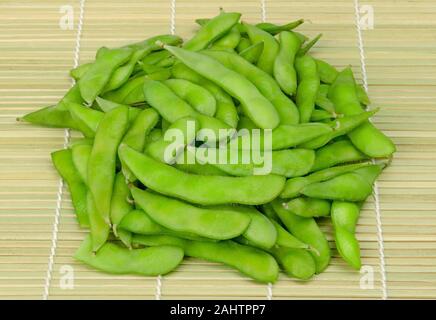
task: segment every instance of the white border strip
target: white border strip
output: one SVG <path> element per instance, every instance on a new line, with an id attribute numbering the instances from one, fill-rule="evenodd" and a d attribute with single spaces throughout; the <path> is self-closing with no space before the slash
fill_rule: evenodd
<path id="1" fill-rule="evenodd" d="M 173 36 L 175 34 L 175 30 L 176 8 L 176 0 L 170 0 L 170 32 Z"/>
<path id="2" fill-rule="evenodd" d="M 261 18 L 262 22 L 266 22 L 266 0 L 260 0 L 261 10 Z M 272 283 L 268 283 L 267 288 L 267 297 L 266 295 L 267 300 L 272 300 L 273 296 L 273 287 Z"/>
<path id="3" fill-rule="evenodd" d="M 62 202 L 63 192 L 63 188 L 64 184 L 62 178 L 59 181 L 55 213 L 55 217 L 52 229 L 52 236 L 51 247 L 47 271 L 46 275 L 45 280 L 44 290 L 42 298 L 43 300 L 47 300 L 49 295 L 49 291 L 51 282 L 55 255 L 56 254 L 58 234 L 60 215 Z M 80 9 L 78 25 L 74 55 L 74 62 L 73 67 L 76 68 L 79 64 L 80 42 L 82 31 L 83 20 L 84 12 L 85 0 L 80 0 Z M 64 142 L 63 147 L 65 150 L 68 146 L 70 139 L 70 133 L 69 129 L 65 129 L 64 134 Z M 72 87 L 75 83 L 73 79 Z"/>
<path id="4" fill-rule="evenodd" d="M 375 211 L 377 227 L 377 235 L 379 248 L 380 262 L 380 270 L 382 286 L 382 299 L 385 300 L 388 298 L 387 288 L 386 273 L 385 262 L 384 247 L 383 232 L 382 228 L 381 215 L 379 195 L 378 183 L 376 181 L 374 184 L 373 196 L 375 201 Z M 364 48 L 361 27 L 359 22 L 360 18 L 359 9 L 359 4 L 358 0 L 354 0 L 355 18 L 357 32 L 360 57 L 361 69 L 363 85 L 367 93 L 368 91 L 368 85 L 366 69 Z"/>

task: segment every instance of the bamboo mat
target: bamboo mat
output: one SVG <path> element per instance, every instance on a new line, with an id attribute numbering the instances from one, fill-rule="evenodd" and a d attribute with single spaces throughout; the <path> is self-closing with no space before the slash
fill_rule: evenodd
<path id="1" fill-rule="evenodd" d="M 436 4 L 434 0 L 411 1 L 399 0 L 358 1 L 354 0 L 295 1 L 277 0 L 256 1 L 134 0 L 123 1 L 105 0 L 41 0 L 15 1 L 1 0 L 0 8 L 0 299 L 201 299 L 298 299 L 302 298 L 331 299 L 341 298 L 360 299 L 436 298 L 436 31 Z M 114 46 L 142 39 L 155 34 L 174 32 L 187 38 L 195 29 L 194 18 L 215 16 L 220 6 L 243 13 L 243 19 L 252 23 L 266 19 L 277 24 L 303 17 L 309 21 L 300 28 L 311 36 L 323 31 L 324 36 L 313 52 L 338 67 L 352 64 L 359 80 L 367 86 L 374 106 L 383 108 L 372 121 L 395 141 L 398 149 L 392 164 L 379 178 L 373 198 L 366 202 L 356 231 L 362 247 L 364 273 L 353 271 L 335 256 L 326 272 L 307 282 L 297 281 L 282 275 L 277 283 L 271 286 L 254 283 L 227 267 L 188 258 L 177 271 L 164 277 L 113 276 L 97 272 L 74 261 L 71 257 L 85 233 L 77 227 L 68 191 L 62 186 L 50 162 L 50 152 L 62 148 L 69 134 L 63 130 L 42 128 L 14 122 L 16 117 L 45 105 L 55 103 L 71 85 L 67 72 L 78 62 L 85 62 L 91 59 L 99 45 Z M 355 22 L 364 16 L 368 5 L 374 10 L 374 29 L 366 30 Z M 74 30 L 61 29 L 59 21 L 71 5 L 74 15 Z M 66 272 L 74 272 L 73 287 L 62 286 Z M 326 223 L 322 225 L 331 241 L 331 227 Z"/>

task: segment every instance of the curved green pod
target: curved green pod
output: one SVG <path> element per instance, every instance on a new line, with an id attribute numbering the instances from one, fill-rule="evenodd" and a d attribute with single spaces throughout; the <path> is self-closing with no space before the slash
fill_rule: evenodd
<path id="1" fill-rule="evenodd" d="M 154 221 L 168 229 L 178 232 L 197 235 L 202 237 L 219 240 L 231 239 L 240 235 L 245 231 L 250 223 L 251 219 L 249 215 L 241 212 L 230 207 L 225 209 L 217 208 L 200 208 L 178 200 L 153 193 L 136 188 L 132 188 L 131 192 L 136 204 L 148 214 Z"/>
<path id="2" fill-rule="evenodd" d="M 361 152 L 348 140 L 342 140 L 327 145 L 315 151 L 315 160 L 313 165 L 310 171 L 316 171 L 332 167 L 338 164 L 363 160 L 367 159 L 367 156 Z"/>
<path id="3" fill-rule="evenodd" d="M 64 149 L 52 153 L 51 155 L 52 161 L 56 169 L 60 175 L 65 181 L 68 185 L 71 195 L 72 201 L 78 221 L 81 227 L 85 227 L 89 226 L 89 219 L 87 211 L 87 190 L 86 186 L 84 182 L 81 178 L 74 165 L 72 155 L 72 151 L 69 149 Z"/>
<path id="4" fill-rule="evenodd" d="M 221 12 L 220 14 L 212 19 L 208 20 L 194 36 L 183 45 L 183 48 L 187 50 L 197 51 L 206 48 L 210 44 L 232 29 L 233 26 L 238 23 L 241 15 L 240 13 L 231 13 Z"/>
<path id="5" fill-rule="evenodd" d="M 110 205 L 115 175 L 117 149 L 128 127 L 128 117 L 129 111 L 127 107 L 119 107 L 106 113 L 100 122 L 96 133 L 93 147 L 88 164 L 88 185 L 94 199 L 95 205 L 98 212 L 109 225 Z"/>
<path id="6" fill-rule="evenodd" d="M 82 243 L 80 247 L 75 253 L 74 258 L 84 263 L 102 271 L 115 274 L 137 274 L 149 276 L 163 275 L 175 269 L 181 262 L 184 255 L 183 251 L 180 247 L 172 246 L 158 246 L 149 248 L 137 249 L 127 249 L 112 243 L 105 243 L 98 252 L 94 253 L 92 250 L 90 237 L 88 235 Z"/>
<path id="7" fill-rule="evenodd" d="M 298 177 L 287 180 L 284 188 L 280 196 L 282 198 L 294 198 L 301 194 L 301 190 L 312 183 L 314 183 L 328 180 L 338 176 L 355 170 L 361 168 L 369 166 L 371 164 L 368 162 L 361 163 L 351 164 L 337 166 L 318 171 L 304 177 Z"/>
<path id="8" fill-rule="evenodd" d="M 294 64 L 295 57 L 299 50 L 301 46 L 301 42 L 299 38 L 293 33 L 288 31 L 284 31 L 279 33 L 280 44 L 280 48 L 276 59 L 274 63 L 274 76 L 281 88 L 286 94 L 291 95 L 295 95 L 297 90 L 297 74 L 295 69 Z"/>
<path id="9" fill-rule="evenodd" d="M 348 136 L 355 146 L 362 152 L 370 157 L 387 157 L 394 153 L 396 149 L 392 141 L 386 136 L 370 122 L 367 121 L 349 133 Z M 356 84 L 350 67 L 345 69 L 339 73 L 334 82 L 330 87 L 328 97 L 335 105 L 337 112 L 346 115 L 354 115 L 362 112 L 362 108 L 356 92 Z"/>
<path id="10" fill-rule="evenodd" d="M 312 218 L 305 218 L 298 216 L 284 208 L 282 204 L 279 200 L 272 201 L 272 206 L 282 222 L 291 233 L 300 240 L 308 244 L 318 252 L 310 252 L 316 264 L 316 273 L 322 272 L 328 265 L 331 257 L 330 248 L 327 240 L 314 219 Z"/>
<path id="11" fill-rule="evenodd" d="M 297 72 L 298 78 L 298 85 L 296 93 L 296 104 L 299 110 L 300 114 L 300 122 L 303 123 L 309 122 L 313 109 L 314 111 L 315 102 L 317 97 L 320 81 L 317 71 L 317 66 L 315 60 L 311 56 L 307 55 L 302 56 L 298 55 L 295 59 L 295 68 Z"/>
<path id="12" fill-rule="evenodd" d="M 268 74 L 250 63 L 236 54 L 222 51 L 207 50 L 202 52 L 203 53 L 217 60 L 228 68 L 234 70 L 249 80 L 258 89 L 260 93 L 272 103 L 278 113 L 280 120 L 280 124 L 285 125 L 291 125 L 299 123 L 299 117 L 298 110 L 294 103 L 284 94 L 274 79 Z"/>
<path id="13" fill-rule="evenodd" d="M 274 129 L 279 123 L 279 117 L 275 108 L 258 90 L 248 79 L 236 72 L 224 66 L 213 58 L 201 53 L 192 52 L 179 48 L 165 45 L 164 48 L 173 54 L 185 64 L 204 77 L 210 80 L 221 87 L 227 92 L 235 98 L 240 101 L 245 114 L 257 125 L 261 128 L 265 128 Z"/>
<path id="14" fill-rule="evenodd" d="M 197 84 L 208 90 L 214 97 L 216 101 L 216 110 L 215 117 L 228 125 L 233 128 L 236 128 L 238 121 L 238 115 L 233 101 L 231 97 L 224 90 L 214 83 L 198 74 L 198 73 L 188 67 L 182 63 L 178 63 L 172 67 L 172 77 L 180 79 L 185 79 Z"/>
<path id="15" fill-rule="evenodd" d="M 271 249 L 270 251 L 284 271 L 288 276 L 293 277 L 304 280 L 310 279 L 316 272 L 316 264 L 314 259 L 312 255 L 307 250 L 283 247 L 279 246 Z"/>
<path id="16" fill-rule="evenodd" d="M 197 111 L 205 115 L 210 116 L 214 116 L 216 109 L 216 101 L 212 94 L 206 89 L 201 86 L 184 79 L 169 79 L 163 82 L 172 89 L 177 96 L 184 100 L 190 105 Z"/>
<path id="17" fill-rule="evenodd" d="M 206 205 L 233 203 L 256 205 L 266 203 L 277 197 L 282 190 L 285 182 L 285 178 L 275 175 L 241 177 L 207 176 L 195 175 L 183 172 L 165 164 L 159 162 L 143 154 L 139 153 L 125 145 L 121 145 L 118 153 L 120 158 L 130 169 L 137 178 L 146 186 L 156 191 L 166 195 L 176 197 L 194 203 Z M 159 171 L 159 175 L 154 174 Z"/>
<path id="18" fill-rule="evenodd" d="M 273 74 L 274 62 L 276 58 L 279 51 L 279 45 L 276 39 L 272 35 L 265 31 L 251 24 L 243 23 L 243 26 L 249 37 L 251 42 L 255 44 L 259 42 L 264 42 L 264 49 L 257 62 L 258 67 L 263 70 L 267 73 L 271 75 Z"/>
<path id="19" fill-rule="evenodd" d="M 355 232 L 356 225 L 360 214 L 360 205 L 356 203 L 337 201 L 333 201 L 332 205 L 331 216 L 334 232 L 336 247 L 341 256 L 349 265 L 358 270 L 361 268 L 360 250 L 358 240 L 356 239 Z"/>
<path id="20" fill-rule="evenodd" d="M 148 246 L 171 245 L 182 247 L 187 256 L 203 259 L 214 262 L 222 263 L 236 269 L 242 273 L 255 280 L 264 283 L 274 283 L 278 277 L 279 268 L 274 258 L 269 254 L 259 249 L 248 246 L 242 245 L 230 240 L 216 242 L 194 241 L 185 240 L 174 237 L 166 236 L 139 236 L 134 236 L 134 242 Z"/>
<path id="21" fill-rule="evenodd" d="M 303 197 L 298 197 L 287 202 L 284 206 L 285 209 L 290 211 L 299 216 L 309 218 L 313 217 L 317 217 L 328 216 L 330 213 L 330 208 L 331 206 L 329 201 L 323 199 Z"/>

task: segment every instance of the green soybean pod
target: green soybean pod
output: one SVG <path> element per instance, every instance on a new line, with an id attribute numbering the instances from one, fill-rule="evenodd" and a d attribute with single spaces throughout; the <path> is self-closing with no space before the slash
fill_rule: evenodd
<path id="1" fill-rule="evenodd" d="M 87 210 L 89 218 L 90 228 L 90 232 L 92 243 L 91 247 L 93 252 L 97 252 L 107 241 L 109 236 L 110 230 L 110 226 L 98 212 L 92 194 L 88 190 L 86 200 L 87 198 Z"/>
<path id="2" fill-rule="evenodd" d="M 239 43 L 241 38 L 241 34 L 236 26 L 233 26 L 227 34 L 225 34 L 221 37 L 212 43 L 212 48 L 218 48 L 216 49 L 222 48 L 231 49 L 235 49 Z"/>
<path id="3" fill-rule="evenodd" d="M 86 144 L 85 143 L 81 144 L 73 145 L 71 148 L 72 155 L 72 159 L 74 166 L 77 170 L 78 175 L 79 175 L 83 182 L 87 185 L 87 177 L 88 163 L 89 159 L 92 149 L 92 144 Z"/>
<path id="4" fill-rule="evenodd" d="M 221 88 L 209 80 L 203 77 L 182 63 L 178 63 L 172 67 L 172 77 L 180 79 L 185 79 L 197 84 L 208 90 L 214 97 L 216 101 L 216 110 L 215 117 L 228 125 L 233 128 L 236 128 L 238 121 L 238 115 L 235 106 L 231 97 Z"/>
<path id="5" fill-rule="evenodd" d="M 81 131 L 85 137 L 92 138 L 94 137 L 97 130 L 98 126 L 104 115 L 104 113 L 100 111 L 89 108 L 79 104 L 74 103 L 70 103 L 68 106 L 72 117 L 76 122 Z"/>
<path id="6" fill-rule="evenodd" d="M 130 59 L 133 51 L 129 48 L 122 48 L 110 50 L 97 59 L 89 69 L 78 82 L 79 88 L 83 99 L 90 105 L 102 91 L 110 79 L 111 74 L 120 66 Z"/>
<path id="7" fill-rule="evenodd" d="M 168 165 L 159 162 L 146 155 L 139 153 L 125 145 L 121 145 L 118 153 L 120 158 L 143 184 L 151 189 L 166 195 L 176 197 L 190 202 L 204 205 L 208 205 L 232 203 L 255 205 L 266 203 L 277 197 L 282 190 L 285 182 L 285 178 L 275 175 L 240 177 L 210 176 L 205 176 L 189 174 L 176 169 Z M 159 175 L 150 173 L 159 171 Z M 234 186 L 238 186 L 235 190 Z"/>
<path id="8" fill-rule="evenodd" d="M 311 116 L 310 121 L 313 122 L 322 122 L 331 121 L 331 120 L 336 118 L 337 117 L 333 114 L 327 111 L 315 108 L 312 113 Z"/>
<path id="9" fill-rule="evenodd" d="M 130 190 L 126 182 L 124 175 L 120 172 L 116 174 L 114 184 L 111 201 L 110 208 L 110 219 L 115 236 L 120 236 L 121 240 L 128 246 L 130 246 L 130 240 L 129 234 L 123 233 L 124 235 L 118 234 L 118 226 L 125 215 L 129 213 L 133 209 L 133 205 L 129 201 L 130 196 L 131 198 Z"/>
<path id="10" fill-rule="evenodd" d="M 164 50 L 159 50 L 153 52 L 141 59 L 140 64 L 151 66 L 153 66 L 157 64 L 161 61 L 167 58 L 171 57 L 171 54 Z"/>
<path id="11" fill-rule="evenodd" d="M 203 53 L 217 60 L 226 67 L 235 71 L 243 76 L 251 82 L 258 89 L 261 94 L 271 102 L 277 112 L 280 119 L 280 124 L 288 125 L 297 124 L 299 117 L 298 110 L 294 103 L 282 92 L 279 86 L 271 76 L 236 54 L 220 51 L 210 51 L 204 51 Z M 252 117 L 248 117 L 255 122 Z M 243 108 L 245 114 L 249 116 L 245 113 L 245 109 Z"/>
<path id="12" fill-rule="evenodd" d="M 88 185 L 93 197 L 98 212 L 109 225 L 110 222 L 109 216 L 110 214 L 110 204 L 115 176 L 116 156 L 118 147 L 127 129 L 128 123 L 128 108 L 124 107 L 119 107 L 105 114 L 98 127 L 96 134 L 92 151 L 88 164 Z"/>
<path id="13" fill-rule="evenodd" d="M 84 76 L 84 75 L 89 69 L 92 66 L 93 62 L 89 62 L 89 63 L 82 64 L 75 68 L 71 70 L 70 71 L 70 75 L 73 79 L 77 81 Z"/>
<path id="14" fill-rule="evenodd" d="M 34 124 L 48 127 L 61 128 L 68 128 L 76 130 L 80 130 L 80 125 L 73 118 L 69 110 L 65 108 L 60 108 L 56 105 L 48 106 L 43 108 L 27 114 L 21 117 L 17 118 L 17 121 L 22 121 Z"/>
<path id="15" fill-rule="evenodd" d="M 348 136 L 354 145 L 361 151 L 370 157 L 387 157 L 394 153 L 396 149 L 392 141 L 370 122 L 366 120 L 366 122 L 349 133 Z M 340 72 L 335 81 L 330 88 L 328 97 L 335 105 L 337 112 L 342 113 L 345 115 L 352 115 L 362 113 L 362 108 L 356 93 L 356 87 L 353 75 L 350 68 L 347 68 Z"/>
<path id="16" fill-rule="evenodd" d="M 264 22 L 256 24 L 255 26 L 273 35 L 275 35 L 283 31 L 289 31 L 296 28 L 297 27 L 303 23 L 304 23 L 304 19 L 299 19 L 295 21 L 294 21 L 281 25 L 279 25 L 271 23 Z"/>
<path id="17" fill-rule="evenodd" d="M 278 218 L 271 219 L 271 221 L 276 229 L 277 235 L 275 246 L 296 249 L 312 250 L 310 246 L 307 244 L 298 239 L 286 230 L 278 221 L 280 221 L 280 220 L 277 215 L 277 217 Z M 276 215 L 275 211 L 271 207 L 271 211 Z"/>
<path id="18" fill-rule="evenodd" d="M 288 31 L 284 31 L 279 34 L 280 44 L 280 48 L 274 63 L 274 76 L 281 88 L 286 94 L 291 95 L 295 95 L 297 90 L 297 75 L 296 71 L 294 67 L 294 63 L 295 57 L 298 51 L 301 46 L 301 42 L 299 38 L 293 33 Z"/>
<path id="19" fill-rule="evenodd" d="M 222 240 L 234 238 L 242 234 L 248 226 L 251 220 L 249 215 L 229 207 L 225 209 L 209 208 L 200 208 L 184 202 L 146 191 L 136 188 L 132 188 L 131 192 L 136 204 L 142 209 L 157 223 L 171 230 L 184 233 L 193 234 L 211 239 Z"/>
<path id="20" fill-rule="evenodd" d="M 321 199 L 304 197 L 299 197 L 294 199 L 293 199 L 283 205 L 285 209 L 290 211 L 295 214 L 299 216 L 307 218 L 328 216 L 330 213 L 330 209 L 331 205 L 329 201 Z"/>
<path id="21" fill-rule="evenodd" d="M 320 80 L 317 72 L 317 68 L 315 60 L 310 56 L 306 54 L 302 56 L 298 55 L 295 59 L 295 68 L 297 72 L 298 78 L 298 86 L 296 94 L 296 103 L 300 113 L 300 122 L 303 123 L 309 122 L 312 112 L 314 109 L 315 103 L 317 96 Z"/>
<path id="22" fill-rule="evenodd" d="M 315 151 L 315 160 L 313 165 L 310 171 L 316 171 L 328 168 L 342 163 L 358 161 L 367 159 L 367 156 L 361 152 L 348 140 L 336 141 L 338 142 L 331 143 Z"/>
<path id="23" fill-rule="evenodd" d="M 339 72 L 336 69 L 336 68 L 331 65 L 327 62 L 323 60 L 317 59 L 315 59 L 316 65 L 317 63 L 317 68 L 320 79 L 321 82 L 329 84 L 332 84 L 335 80 Z"/>
<path id="24" fill-rule="evenodd" d="M 316 265 L 316 273 L 322 272 L 328 265 L 331 257 L 330 248 L 327 240 L 314 219 L 312 218 L 306 218 L 300 217 L 285 209 L 279 200 L 276 200 L 271 203 L 274 209 L 287 229 L 295 236 L 302 241 L 308 244 L 316 250 L 318 254 L 311 252 L 311 254 L 315 261 Z"/>
<path id="25" fill-rule="evenodd" d="M 153 235 L 170 235 L 179 237 L 184 239 L 195 240 L 212 241 L 212 240 L 192 234 L 186 233 L 177 232 L 166 228 L 153 221 L 144 211 L 139 209 L 135 209 L 126 214 L 121 221 L 118 227 L 119 231 L 127 231 L 134 234 Z"/>
<path id="26" fill-rule="evenodd" d="M 284 271 L 289 276 L 304 280 L 310 279 L 316 272 L 316 263 L 312 255 L 307 251 L 303 249 L 298 249 L 283 247 L 278 246 L 271 249 L 270 251 Z"/>
<path id="27" fill-rule="evenodd" d="M 264 42 L 264 49 L 257 62 L 257 66 L 272 76 L 274 67 L 274 62 L 276 58 L 279 51 L 279 45 L 276 39 L 272 35 L 265 31 L 253 25 L 242 23 L 247 33 L 250 40 L 253 44 L 260 42 Z"/>
<path id="28" fill-rule="evenodd" d="M 324 96 L 322 92 L 318 91 L 318 93 L 315 101 L 315 105 L 328 112 L 333 115 L 335 115 L 336 114 L 334 104 L 325 96 Z"/>
<path id="29" fill-rule="evenodd" d="M 224 66 L 214 59 L 204 54 L 189 51 L 179 48 L 165 45 L 164 48 L 173 54 L 185 64 L 204 77 L 219 85 L 231 95 L 240 101 L 245 114 L 257 125 L 261 128 L 267 128 L 274 129 L 279 123 L 279 117 L 274 107 L 258 90 L 248 79 L 236 72 Z"/>
<path id="30" fill-rule="evenodd" d="M 284 188 L 280 196 L 282 198 L 294 198 L 301 194 L 301 190 L 305 187 L 313 183 L 318 182 L 325 181 L 346 173 L 353 171 L 357 169 L 365 167 L 371 164 L 368 162 L 364 162 L 362 163 L 351 164 L 345 165 L 337 166 L 318 171 L 304 177 L 300 177 L 292 178 L 287 180 Z"/>
<path id="31" fill-rule="evenodd" d="M 74 255 L 75 259 L 102 271 L 115 274 L 137 274 L 149 276 L 163 275 L 175 269 L 181 262 L 184 255 L 183 251 L 180 247 L 170 246 L 159 246 L 148 248 L 130 250 L 111 243 L 104 244 L 98 252 L 94 253 L 93 251 L 90 237 L 88 235 L 82 243 L 80 247 Z"/>
<path id="32" fill-rule="evenodd" d="M 240 42 L 238 44 L 236 48 L 236 51 L 239 53 L 246 49 L 252 45 L 251 41 L 245 36 L 241 36 Z"/>
<path id="33" fill-rule="evenodd" d="M 151 142 L 146 146 L 144 151 L 154 159 L 164 163 L 174 164 L 179 155 L 183 152 L 186 146 L 192 143 L 195 139 L 196 135 L 200 128 L 199 122 L 194 118 L 182 118 L 177 120 L 169 126 L 164 135 L 155 141 Z"/>
<path id="34" fill-rule="evenodd" d="M 152 236 L 134 235 L 134 242 L 148 246 L 165 245 L 172 245 L 181 247 L 187 256 L 225 264 L 236 269 L 254 280 L 265 283 L 274 283 L 278 277 L 279 268 L 274 258 L 264 251 L 256 248 L 239 244 L 233 241 L 221 241 L 217 242 L 203 241 L 190 241 L 168 236 Z"/>
<path id="35" fill-rule="evenodd" d="M 71 195 L 72 201 L 79 224 L 81 227 L 85 227 L 89 226 L 89 219 L 87 211 L 87 201 L 86 197 L 87 191 L 86 186 L 84 182 L 80 177 L 74 165 L 72 157 L 72 153 L 70 149 L 64 149 L 52 153 L 51 156 L 52 161 L 56 169 L 62 178 L 67 184 L 69 188 Z"/>
<path id="36" fill-rule="evenodd" d="M 335 138 L 346 134 L 350 132 L 364 123 L 369 118 L 375 114 L 380 109 L 373 109 L 373 110 L 353 115 L 341 117 L 327 123 L 335 129 L 333 131 L 318 137 L 312 140 L 302 144 L 300 147 L 311 149 L 317 149 L 323 146 Z"/>
<path id="37" fill-rule="evenodd" d="M 253 207 L 243 206 L 233 206 L 229 208 L 231 208 L 241 212 L 249 216 L 251 220 L 247 228 L 243 233 L 241 237 L 247 240 L 250 245 L 264 249 L 268 249 L 274 246 L 276 242 L 277 238 L 277 231 L 275 227 L 271 221 L 264 215 Z"/>
<path id="38" fill-rule="evenodd" d="M 371 165 L 366 167 L 355 170 L 355 171 L 343 174 L 323 182 L 317 182 L 309 185 L 302 188 L 301 193 L 309 197 L 332 200 L 351 201 L 364 201 L 372 192 L 372 185 L 376 178 L 380 173 L 384 165 Z"/>
<path id="39" fill-rule="evenodd" d="M 356 269 L 359 270 L 361 266 L 360 251 L 360 247 L 355 235 L 355 231 L 360 212 L 360 205 L 356 203 L 351 202 L 333 201 L 331 211 L 331 217 L 334 230 L 334 234 L 336 246 L 337 249 L 342 258 L 351 266 Z"/>
<path id="40" fill-rule="evenodd" d="M 115 90 L 103 94 L 103 98 L 117 103 L 130 105 L 136 103 L 145 101 L 144 96 L 143 88 L 146 77 L 138 77 L 129 79 L 125 84 Z"/>
<path id="41" fill-rule="evenodd" d="M 147 47 L 136 51 L 132 55 L 129 61 L 123 65 L 117 68 L 113 73 L 103 89 L 102 92 L 108 92 L 117 89 L 127 81 L 133 72 L 136 64 L 140 60 L 145 56 L 150 53 L 155 45 L 151 45 Z"/>
<path id="42" fill-rule="evenodd" d="M 170 87 L 175 93 L 178 96 L 189 104 L 196 110 L 201 113 L 210 116 L 214 116 L 216 109 L 216 101 L 212 94 L 201 86 L 184 79 L 169 79 L 165 81 L 164 80 L 164 84 Z"/>
<path id="43" fill-rule="evenodd" d="M 183 45 L 184 49 L 195 51 L 201 50 L 205 48 L 214 41 L 231 30 L 234 25 L 238 23 L 241 15 L 240 13 L 231 13 L 221 12 L 219 15 L 208 21 L 207 21 L 195 35 Z"/>
<path id="44" fill-rule="evenodd" d="M 159 35 L 148 38 L 142 41 L 131 44 L 126 47 L 128 47 L 133 49 L 134 50 L 140 50 L 144 48 L 146 48 L 151 45 L 156 45 L 154 44 L 158 41 L 162 41 L 161 42 L 173 45 L 178 45 L 182 43 L 183 43 L 183 39 L 180 37 L 176 35 L 166 34 L 162 34 L 164 35 Z"/>
<path id="45" fill-rule="evenodd" d="M 240 56 L 249 62 L 253 64 L 255 64 L 258 60 L 263 51 L 264 46 L 264 42 L 259 42 L 254 44 L 239 52 L 239 56 Z"/>

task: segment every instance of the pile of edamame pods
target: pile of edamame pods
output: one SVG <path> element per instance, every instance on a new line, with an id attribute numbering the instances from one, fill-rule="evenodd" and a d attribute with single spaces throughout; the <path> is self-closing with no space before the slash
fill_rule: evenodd
<path id="1" fill-rule="evenodd" d="M 350 68 L 338 70 L 325 61 L 312 57 L 310 51 L 321 36 L 311 40 L 295 30 L 304 20 L 297 20 L 281 26 L 269 23 L 250 24 L 241 21 L 241 13 L 221 11 L 215 18 L 196 20 L 199 30 L 187 42 L 175 35 L 161 35 L 117 48 L 99 48 L 94 61 L 80 65 L 70 72 L 76 83 L 58 103 L 23 116 L 19 120 L 45 126 L 67 128 L 82 132 L 83 138 L 73 139 L 69 147 L 52 153 L 54 166 L 68 186 L 79 224 L 90 231 L 75 255 L 76 259 L 105 272 L 123 274 L 162 275 L 174 270 L 186 256 L 226 264 L 258 282 L 272 283 L 277 280 L 280 269 L 290 277 L 308 279 L 328 267 L 331 256 L 329 243 L 318 225 L 319 219 L 331 219 L 337 251 L 352 268 L 359 269 L 361 265 L 359 245 L 355 234 L 360 208 L 372 191 L 373 184 L 395 151 L 393 142 L 368 120 L 378 109 L 364 110 L 370 102 L 364 89 L 357 84 Z M 207 162 L 211 155 L 227 157 L 223 152 L 236 145 L 236 153 L 247 161 Z M 167 133 L 174 129 L 184 133 L 184 137 L 169 157 Z M 261 174 L 255 171 L 263 165 L 250 156 L 256 147 L 264 159 L 271 157 L 271 169 Z M 244 139 L 241 130 L 254 140 L 246 147 L 234 143 Z M 261 141 L 271 140 L 269 149 L 254 144 L 255 132 Z M 193 155 L 195 162 L 179 161 Z M 188 123 L 195 124 L 195 131 L 188 130 Z"/>

